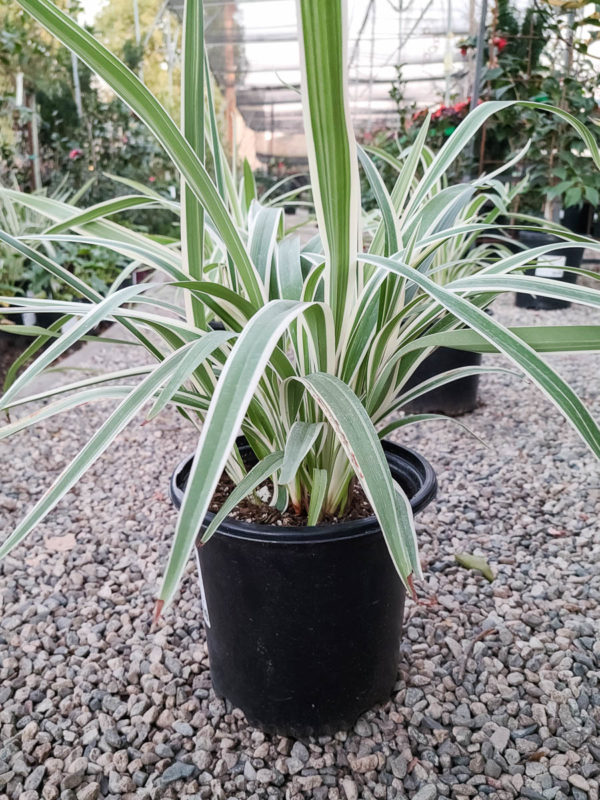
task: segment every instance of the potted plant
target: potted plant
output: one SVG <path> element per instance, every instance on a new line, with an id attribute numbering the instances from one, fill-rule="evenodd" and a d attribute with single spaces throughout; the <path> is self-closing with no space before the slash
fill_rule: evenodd
<path id="1" fill-rule="evenodd" d="M 506 184 L 484 178 L 472 183 L 472 198 L 455 217 L 455 224 L 460 229 L 454 237 L 442 243 L 431 257 L 428 269 L 431 279 L 443 286 L 461 278 L 476 274 L 488 264 L 512 252 L 502 235 L 485 236 L 490 232 L 494 234 L 499 228 L 499 224 L 506 216 L 509 207 L 520 187 L 509 189 Z M 411 390 L 419 385 L 440 375 L 451 374 L 460 369 L 464 376 L 439 384 L 405 404 L 404 411 L 414 414 L 437 413 L 454 417 L 473 411 L 477 407 L 480 370 L 476 369 L 482 362 L 482 353 L 442 346 L 437 348 L 420 363 L 405 385 L 405 390 Z M 445 184 L 441 182 L 432 193 L 443 191 Z"/>
<path id="2" fill-rule="evenodd" d="M 44 300 L 46 307 L 79 317 L 78 324 L 51 344 L 6 390 L 0 404 L 7 411 L 29 402 L 21 392 L 70 345 L 101 319 L 114 319 L 151 352 L 157 363 L 56 387 L 41 394 L 52 402 L 0 429 L 3 437 L 60 411 L 100 397 L 120 398 L 121 403 L 2 544 L 0 556 L 16 548 L 148 402 L 150 418 L 172 402 L 191 423 L 190 450 L 202 425 L 195 453 L 174 471 L 173 497 L 181 506 L 172 548 L 155 609 L 155 621 L 173 600 L 192 552 L 198 554 L 204 590 L 209 648 L 214 684 L 263 728 L 300 734 L 344 727 L 371 704 L 386 699 L 394 683 L 404 592 L 413 593 L 421 572 L 413 516 L 435 493 L 435 478 L 429 465 L 416 453 L 381 440 L 416 418 L 396 414 L 411 398 L 459 375 L 439 376 L 406 392 L 405 385 L 421 360 L 439 345 L 503 353 L 552 399 L 596 454 L 600 455 L 600 429 L 573 390 L 538 356 L 536 350 L 599 349 L 599 327 L 507 329 L 483 311 L 497 293 L 518 287 L 600 306 L 599 291 L 521 275 L 529 254 L 499 257 L 475 274 L 440 285 L 429 274 L 433 254 L 462 231 L 455 218 L 472 196 L 472 186 L 449 187 L 432 195 L 432 188 L 486 118 L 502 105 L 485 103 L 467 118 L 415 181 L 427 126 L 409 154 L 391 194 L 385 190 L 369 160 L 362 157 L 377 193 L 382 219 L 367 252 L 360 247 L 357 158 L 347 107 L 345 2 L 301 0 L 298 5 L 302 42 L 302 90 L 312 187 L 320 234 L 302 246 L 297 238 L 281 235 L 282 210 L 264 207 L 228 182 L 212 110 L 203 49 L 201 3 L 189 1 L 185 10 L 182 131 L 130 71 L 48 0 L 20 0 L 21 5 L 118 91 L 155 134 L 182 174 L 182 251 L 106 220 L 111 203 L 77 212 L 55 203 L 45 208 L 83 240 L 100 241 L 165 273 L 186 303 L 156 296 L 156 284 L 125 287 L 105 298 L 60 265 L 4 233 L 0 236 L 81 293 L 86 304 Z M 572 119 L 598 163 L 600 154 L 584 125 Z M 214 183 L 204 167 L 206 140 L 215 169 Z M 196 100 L 208 96 L 207 130 Z M 237 225 L 243 204 L 249 209 L 247 231 Z M 225 330 L 210 330 L 206 320 L 215 314 Z M 25 299 L 7 310 L 17 312 L 32 302 Z M 141 379 L 134 387 L 126 383 L 136 371 Z"/>
<path id="3" fill-rule="evenodd" d="M 574 233 L 589 233 L 590 206 L 597 206 L 600 198 L 600 176 L 596 170 L 590 170 L 581 156 L 581 139 L 573 136 L 569 124 L 562 123 L 549 127 L 545 120 L 538 123 L 527 114 L 524 127 L 525 134 L 530 136 L 531 144 L 523 167 L 528 176 L 528 185 L 522 205 L 533 207 L 534 213 L 539 214 L 542 209 L 545 220 L 559 220 Z M 598 85 L 597 69 L 586 69 L 587 62 L 583 62 L 573 74 L 563 74 L 558 70 L 547 69 L 541 82 L 539 98 L 544 102 L 560 105 L 582 121 L 599 117 L 593 87 Z M 542 259 L 531 273 L 544 277 L 575 283 L 583 254 L 582 248 L 572 248 L 567 246 L 553 252 L 552 256 Z M 568 301 L 525 293 L 517 293 L 517 305 L 539 309 L 553 309 L 569 307 Z M 558 242 L 556 237 L 543 231 L 521 231 L 518 241 L 530 248 Z M 596 125 L 590 124 L 590 132 L 600 141 Z M 571 71 L 575 67 L 571 58 Z M 563 269 L 568 265 L 573 271 Z"/>
<path id="4" fill-rule="evenodd" d="M 484 96 L 490 99 L 529 99 L 560 107 L 588 126 L 591 135 L 599 142 L 598 107 L 595 97 L 600 81 L 597 68 L 588 57 L 589 31 L 590 20 L 583 7 L 568 10 L 548 4 L 533 4 L 521 12 L 507 0 L 500 0 L 487 33 L 486 68 L 482 77 Z M 567 122 L 539 115 L 531 109 L 522 109 L 512 106 L 501 112 L 486 124 L 480 143 L 478 172 L 494 167 L 529 142 L 529 149 L 514 177 L 517 181 L 526 176 L 526 181 L 514 204 L 515 220 L 536 223 L 540 217 L 554 224 L 560 222 L 575 233 L 590 233 L 590 208 L 598 205 L 600 198 L 600 174 L 581 157 L 586 146 Z M 541 259 L 531 272 L 550 279 L 576 282 L 583 253 L 581 248 L 564 247 Z M 540 309 L 566 308 L 570 303 L 561 299 L 517 293 L 516 305 Z M 544 230 L 525 230 L 518 233 L 518 240 L 528 249 L 559 242 L 556 237 Z M 468 39 L 460 45 L 465 55 L 475 42 Z"/>
<path id="5" fill-rule="evenodd" d="M 56 249 L 49 240 L 42 237 L 41 246 L 49 257 L 60 261 L 63 268 L 88 284 L 103 296 L 131 282 L 130 274 L 135 264 L 125 267 L 123 256 L 113 250 L 80 242 L 62 242 Z M 49 297 L 67 302 L 80 302 L 81 294 L 29 258 L 22 250 L 0 241 L 0 281 L 3 294 L 15 297 L 25 297 L 37 300 Z M 26 194 L 15 188 L 0 187 L 0 230 L 10 233 L 14 240 L 25 238 L 33 242 L 47 227 L 47 217 L 36 208 L 36 203 L 43 204 L 62 195 L 63 201 L 69 199 L 72 210 L 78 195 L 69 196 L 70 192 L 54 191 L 48 199 L 45 191 Z M 4 341 L 21 345 L 26 349 L 21 358 L 24 364 L 36 350 L 30 351 L 26 344 L 29 337 L 42 329 L 48 329 L 52 337 L 57 336 L 62 328 L 73 324 L 72 319 L 63 319 L 63 314 L 40 306 L 35 309 L 31 308 L 19 315 L 0 313 L 0 331 Z M 21 359 L 9 369 L 8 378 L 9 383 L 14 372 L 22 366 Z"/>

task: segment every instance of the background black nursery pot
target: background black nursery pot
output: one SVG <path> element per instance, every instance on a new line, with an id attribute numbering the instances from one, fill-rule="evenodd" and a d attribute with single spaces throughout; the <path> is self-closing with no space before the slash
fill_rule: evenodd
<path id="1" fill-rule="evenodd" d="M 440 413 L 450 416 L 459 416 L 475 409 L 477 402 L 479 375 L 473 374 L 444 384 L 426 392 L 404 406 L 405 411 L 412 413 Z M 411 389 L 429 379 L 452 370 L 481 365 L 482 354 L 448 348 L 439 347 L 419 365 L 407 383 L 406 390 Z"/>
<path id="2" fill-rule="evenodd" d="M 583 255 L 583 248 L 562 247 L 549 255 L 540 257 L 539 266 L 527 271 L 527 274 L 572 284 L 577 283 L 577 273 L 566 271 L 564 267 L 580 268 Z M 565 309 L 572 304 L 568 301 L 560 298 L 540 296 L 533 294 L 519 292 L 516 296 L 516 306 L 540 310 Z M 533 248 L 550 244 L 556 244 L 560 242 L 558 238 L 542 232 L 528 231 L 522 231 L 519 235 L 519 241 L 528 248 Z"/>

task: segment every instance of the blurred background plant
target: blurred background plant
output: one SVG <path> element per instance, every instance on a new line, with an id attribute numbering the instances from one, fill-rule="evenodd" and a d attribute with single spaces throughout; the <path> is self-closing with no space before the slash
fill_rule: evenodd
<path id="1" fill-rule="evenodd" d="M 111 175 L 133 180 L 171 199 L 179 199 L 178 179 L 162 148 L 139 120 L 91 71 L 48 35 L 11 0 L 0 0 L 0 186 L 66 202 L 84 201 L 87 207 L 131 190 L 125 183 L 116 183 Z M 135 42 L 132 3 L 115 0 L 95 17 L 94 28 L 100 39 L 118 38 L 120 55 L 133 71 L 140 73 L 172 114 L 178 109 L 180 77 L 173 49 L 173 70 L 163 70 L 162 31 L 157 30 L 155 4 L 149 0 L 139 0 L 140 26 L 144 33 L 143 46 Z M 63 266 L 104 294 L 129 261 L 104 248 L 64 242 L 53 246 L 43 242 L 35 245 L 51 253 Z M 0 243 L 0 281 L 4 295 L 50 297 L 67 301 L 76 299 L 44 271 L 20 254 Z M 151 210 L 133 210 L 112 217 L 125 226 L 151 234 L 179 239 L 179 218 L 159 205 Z M 12 202 L 5 193 L 0 200 L 1 227 L 17 237 L 42 234 L 49 221 L 26 204 Z M 62 4 L 76 17 L 81 11 L 76 1 Z M 162 24 L 173 24 L 174 35 L 180 24 L 167 13 Z"/>
<path id="2" fill-rule="evenodd" d="M 537 0 L 523 10 L 509 0 L 495 0 L 486 33 L 481 84 L 479 88 L 479 100 L 533 100 L 559 106 L 584 123 L 600 143 L 600 112 L 596 99 L 600 86 L 598 59 L 590 54 L 590 44 L 597 38 L 600 16 L 597 12 L 589 14 L 589 5 L 581 3 L 553 4 Z M 513 210 L 559 221 L 562 210 L 571 209 L 569 216 L 582 231 L 590 229 L 595 210 L 600 203 L 600 174 L 586 167 L 582 145 L 564 123 L 526 109 L 511 107 L 491 117 L 475 140 L 474 147 L 463 152 L 448 176 L 449 181 L 459 181 L 491 171 L 530 142 L 529 153 L 510 178 L 514 186 L 526 176 L 527 184 L 513 202 Z M 432 114 L 427 144 L 434 152 L 440 149 L 469 111 L 470 97 L 454 97 L 451 102 L 426 109 L 407 103 L 401 64 L 390 94 L 397 103 L 397 126 L 369 134 L 367 138 L 386 153 L 394 155 L 413 143 L 428 111 Z M 472 37 L 460 41 L 457 45 L 466 66 L 474 57 L 478 39 Z M 395 171 L 380 156 L 377 160 L 389 188 Z"/>
<path id="3" fill-rule="evenodd" d="M 104 296 L 131 261 L 113 250 L 83 242 L 51 242 L 47 240 L 42 240 L 37 243 L 40 249 L 78 278 L 82 279 Z M 0 242 L 0 286 L 3 294 L 14 297 L 25 296 L 43 299 L 50 298 L 63 301 L 76 301 L 81 298 L 68 286 L 20 252 Z M 0 229 L 18 239 L 39 236 L 48 228 L 48 218 L 30 206 L 13 200 L 9 191 L 0 192 Z M 34 193 L 36 197 L 76 204 L 80 197 L 65 189 L 68 180 L 64 179 L 53 192 L 43 189 Z M 16 320 L 2 316 L 0 307 L 0 324 L 10 324 Z M 13 191 L 19 190 L 15 185 Z"/>
<path id="4" fill-rule="evenodd" d="M 31 191 L 45 189 L 51 192 L 65 183 L 71 191 L 77 191 L 92 178 L 85 197 L 87 204 L 100 202 L 115 194 L 114 182 L 105 174 L 110 173 L 139 181 L 175 199 L 178 195 L 178 181 L 161 148 L 132 112 L 65 48 L 56 44 L 9 0 L 0 0 L 0 108 L 3 164 L 0 170 L 0 177 L 5 185 L 15 181 L 21 189 Z M 179 104 L 179 71 L 175 68 L 167 74 L 161 67 L 162 54 L 158 50 L 158 35 L 146 17 L 154 14 L 152 3 L 140 0 L 140 12 L 148 30 L 143 47 L 122 35 L 122 26 L 127 25 L 132 6 L 118 0 L 100 12 L 95 21 L 95 31 L 102 40 L 104 30 L 121 33 L 120 54 L 131 69 L 143 73 L 146 81 L 172 112 Z M 127 216 L 126 224 L 158 234 L 174 235 L 172 215 L 158 211 L 150 215 L 136 212 Z M 70 13 L 78 15 L 77 4 L 69 3 Z M 132 19 L 127 30 L 134 30 Z"/>

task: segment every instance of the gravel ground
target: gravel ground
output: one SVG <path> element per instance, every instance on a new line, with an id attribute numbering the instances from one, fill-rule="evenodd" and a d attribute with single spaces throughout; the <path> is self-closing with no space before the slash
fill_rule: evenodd
<path id="1" fill-rule="evenodd" d="M 550 405 L 524 381 L 500 374 L 482 378 L 480 407 L 465 420 L 490 446 L 486 449 L 451 423 L 409 428 L 402 438 L 428 456 L 439 473 L 440 497 L 418 518 L 422 552 L 428 568 L 418 604 L 408 604 L 397 686 L 388 705 L 365 714 L 350 732 L 304 742 L 268 736 L 248 726 L 242 713 L 214 696 L 210 681 L 198 592 L 192 564 L 179 600 L 156 633 L 148 632 L 152 600 L 174 528 L 175 514 L 167 498 L 168 475 L 183 453 L 193 448 L 194 437 L 172 412 L 145 426 L 131 426 L 35 533 L 0 566 L 0 800 L 93 800 L 97 798 L 264 798 L 350 800 L 361 798 L 524 798 L 552 800 L 598 798 L 600 767 L 600 659 L 599 478 L 596 462 Z M 1 443 L 0 527 L 7 531 L 109 411 L 109 403 L 91 405 Z M 567 355 L 551 359 L 600 416 L 598 357 Z M 507 321 L 590 322 L 593 311 L 519 312 L 504 300 L 497 315 Z M 466 550 L 486 557 L 497 575 L 494 584 L 455 566 L 454 553 Z M 67 359 L 65 366 L 108 362 L 104 349 L 90 345 Z M 111 357 L 112 366 L 130 363 L 140 350 L 124 348 Z"/>

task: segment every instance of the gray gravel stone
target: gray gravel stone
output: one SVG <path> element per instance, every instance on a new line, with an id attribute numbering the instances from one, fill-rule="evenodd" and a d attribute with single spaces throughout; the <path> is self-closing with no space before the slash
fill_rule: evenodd
<path id="1" fill-rule="evenodd" d="M 497 727 L 490 738 L 490 742 L 499 753 L 504 753 L 510 739 L 510 732 L 508 728 L 502 727 Z"/>
<path id="2" fill-rule="evenodd" d="M 173 730 L 183 736 L 190 737 L 194 736 L 194 730 L 190 724 L 186 722 L 181 721 L 177 721 L 173 723 Z"/>
<path id="3" fill-rule="evenodd" d="M 157 786 L 164 787 L 168 786 L 176 781 L 190 778 L 196 771 L 196 767 L 192 764 L 188 764 L 181 762 L 175 762 L 164 771 L 156 783 Z"/>
<path id="4" fill-rule="evenodd" d="M 300 741 L 296 741 L 293 746 L 291 752 L 291 756 L 295 758 L 304 763 L 308 762 L 309 756 L 309 751 L 307 747 Z"/>
<path id="5" fill-rule="evenodd" d="M 581 775 L 577 774 L 571 774 L 568 779 L 570 784 L 584 792 L 588 792 L 590 788 L 589 782 Z"/>
<path id="6" fill-rule="evenodd" d="M 290 757 L 285 761 L 288 772 L 292 775 L 299 773 L 303 769 L 304 765 L 298 758 Z"/>
<path id="7" fill-rule="evenodd" d="M 80 788 L 77 792 L 77 800 L 97 800 L 100 795 L 100 785 L 95 782 L 91 782 Z"/>
<path id="8" fill-rule="evenodd" d="M 25 780 L 24 785 L 25 790 L 37 790 L 40 786 L 43 780 L 46 769 L 44 765 L 40 765 L 31 771 Z"/>
<path id="9" fill-rule="evenodd" d="M 437 790 L 435 786 L 430 784 L 421 788 L 413 797 L 413 800 L 435 800 L 437 796 Z"/>
<path id="10" fill-rule="evenodd" d="M 488 759 L 485 763 L 484 770 L 485 775 L 489 777 L 497 779 L 502 773 L 502 769 L 496 760 L 492 759 Z"/>
<path id="11" fill-rule="evenodd" d="M 402 779 L 406 776 L 408 768 L 408 760 L 402 755 L 398 755 L 391 759 L 390 764 L 390 768 L 394 776 L 399 779 Z"/>

